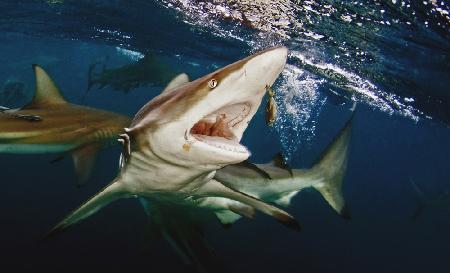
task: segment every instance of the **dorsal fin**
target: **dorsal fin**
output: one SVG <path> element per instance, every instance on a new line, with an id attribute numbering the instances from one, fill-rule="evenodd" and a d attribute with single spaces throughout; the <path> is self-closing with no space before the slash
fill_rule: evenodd
<path id="1" fill-rule="evenodd" d="M 287 170 L 291 174 L 292 178 L 293 176 L 292 168 L 287 164 L 286 163 L 283 154 L 280 152 L 276 154 L 270 163 L 274 166 Z"/>
<path id="2" fill-rule="evenodd" d="M 267 179 L 272 179 L 270 175 L 267 172 L 260 168 L 256 165 L 252 163 L 247 160 L 241 162 L 236 164 L 237 165 L 242 167 L 251 169 L 255 171 L 263 177 Z"/>
<path id="3" fill-rule="evenodd" d="M 167 85 L 165 88 L 161 93 L 162 94 L 167 94 L 169 93 L 176 88 L 184 84 L 189 82 L 189 78 L 187 74 L 183 73 L 182 73 L 173 78 Z"/>
<path id="4" fill-rule="evenodd" d="M 35 94 L 32 100 L 28 105 L 23 108 L 25 109 L 31 109 L 40 108 L 63 104 L 67 103 L 60 91 L 53 81 L 44 69 L 34 63 L 32 66 L 35 74 L 36 82 L 36 87 Z"/>

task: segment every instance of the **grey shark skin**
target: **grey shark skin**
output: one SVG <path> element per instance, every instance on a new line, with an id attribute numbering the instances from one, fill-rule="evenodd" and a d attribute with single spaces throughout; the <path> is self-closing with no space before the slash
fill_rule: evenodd
<path id="1" fill-rule="evenodd" d="M 0 111 L 0 153 L 26 154 L 59 153 L 71 152 L 73 157 L 75 168 L 79 178 L 79 186 L 87 181 L 92 170 L 97 152 L 104 146 L 112 142 L 122 131 L 124 126 L 130 125 L 131 119 L 122 115 L 97 109 L 72 104 L 66 101 L 53 81 L 45 71 L 39 65 L 33 65 L 36 81 L 36 90 L 33 100 L 26 106 L 16 109 L 4 109 Z"/>
<path id="2" fill-rule="evenodd" d="M 275 47 L 261 52 L 234 63 L 203 77 L 173 89 L 168 89 L 141 108 L 135 116 L 130 127 L 125 129 L 125 134 L 121 137 L 125 147 L 121 157 L 121 172 L 112 183 L 60 222 L 49 234 L 54 234 L 91 215 L 112 201 L 128 197 L 142 197 L 149 201 L 161 202 L 165 204 L 187 206 L 194 204 L 191 200 L 207 197 L 222 197 L 238 201 L 273 217 L 290 227 L 298 229 L 298 224 L 291 215 L 269 204 L 224 185 L 213 178 L 217 169 L 246 160 L 251 153 L 239 143 L 246 128 L 260 105 L 267 86 L 271 86 L 283 69 L 287 58 L 287 49 L 283 47 Z"/>
<path id="3" fill-rule="evenodd" d="M 293 197 L 299 192 L 304 189 L 312 187 L 318 191 L 336 212 L 346 219 L 350 218 L 349 212 L 345 204 L 341 189 L 347 163 L 348 153 L 348 148 L 351 130 L 351 123 L 352 119 L 350 119 L 336 137 L 325 150 L 320 158 L 314 166 L 309 169 L 290 169 L 282 164 L 282 159 L 278 156 L 271 162 L 264 164 L 255 164 L 247 162 L 227 166 L 217 171 L 215 175 L 214 179 L 231 188 L 233 188 L 267 202 L 274 203 L 284 207 L 288 207 Z M 217 208 L 216 215 L 223 224 L 231 224 L 242 216 L 233 212 L 237 206 L 238 207 L 243 205 L 233 200 L 221 198 L 208 197 L 200 201 L 202 206 L 213 207 L 217 204 Z M 229 206 L 232 210 L 222 210 L 219 208 Z"/>

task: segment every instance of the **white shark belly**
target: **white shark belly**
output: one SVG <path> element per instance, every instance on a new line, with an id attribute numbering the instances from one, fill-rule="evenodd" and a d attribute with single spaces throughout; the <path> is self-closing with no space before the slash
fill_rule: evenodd
<path id="1" fill-rule="evenodd" d="M 23 154 L 35 154 L 52 153 L 65 152 L 75 148 L 77 145 L 69 144 L 0 144 L 0 153 Z"/>

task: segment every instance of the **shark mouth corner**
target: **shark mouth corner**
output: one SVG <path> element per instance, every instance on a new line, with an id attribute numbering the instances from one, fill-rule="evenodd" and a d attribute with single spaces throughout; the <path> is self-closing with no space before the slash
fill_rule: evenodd
<path id="1" fill-rule="evenodd" d="M 248 149 L 239 143 L 242 136 L 242 126 L 247 124 L 252 116 L 250 115 L 251 109 L 251 105 L 247 102 L 243 102 L 225 106 L 207 115 L 194 124 L 190 131 L 190 136 L 193 136 L 195 140 L 199 141 L 213 147 L 232 152 L 249 154 Z"/>

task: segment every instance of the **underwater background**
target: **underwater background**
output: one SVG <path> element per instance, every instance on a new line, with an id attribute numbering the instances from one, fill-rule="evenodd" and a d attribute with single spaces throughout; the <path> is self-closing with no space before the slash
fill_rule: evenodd
<path id="1" fill-rule="evenodd" d="M 262 13 L 262 19 L 252 13 L 244 19 L 235 15 L 247 1 L 101 1 L 91 0 L 69 1 L 0 1 L 0 105 L 19 108 L 33 97 L 34 81 L 31 64 L 39 64 L 47 70 L 69 101 L 134 116 L 138 109 L 162 90 L 165 84 L 154 79 L 140 84 L 126 77 L 118 85 L 94 83 L 86 94 L 88 83 L 103 72 L 151 58 L 158 64 L 160 79 L 185 71 L 194 79 L 271 45 L 284 44 L 290 51 L 286 68 L 275 85 L 279 115 L 273 128 L 265 124 L 263 106 L 251 123 L 242 141 L 252 153 L 251 162 L 266 163 L 279 151 L 283 152 L 291 166 L 302 169 L 312 166 L 326 146 L 350 117 L 353 103 L 357 104 L 353 124 L 348 165 L 344 181 L 344 197 L 351 210 L 352 220 L 341 219 L 314 189 L 301 191 L 287 210 L 302 224 L 303 230 L 298 234 L 259 213 L 254 220 L 242 219 L 226 231 L 219 225 L 208 226 L 206 239 L 231 272 L 449 272 L 448 260 L 450 252 L 450 193 L 447 201 L 424 209 L 420 215 L 413 216 L 420 201 L 411 184 L 416 183 L 431 200 L 450 190 L 450 59 L 449 6 L 446 1 L 326 1 L 268 1 L 283 5 L 273 22 Z M 76 178 L 70 158 L 51 164 L 57 155 L 20 155 L 0 154 L 2 197 L 0 201 L 0 260 L 5 272 L 52 271 L 72 272 L 89 271 L 130 272 L 141 270 L 152 272 L 190 272 L 167 244 L 148 235 L 149 222 L 140 204 L 133 198 L 114 203 L 60 236 L 44 240 L 47 232 L 64 216 L 106 185 L 117 173 L 120 148 L 115 146 L 101 151 L 93 176 L 85 187 L 76 188 Z"/>

